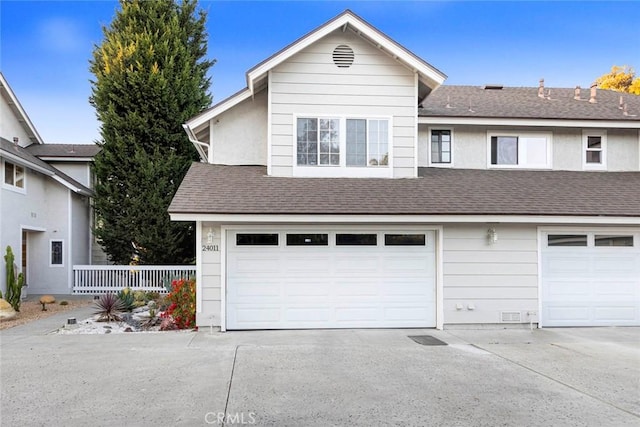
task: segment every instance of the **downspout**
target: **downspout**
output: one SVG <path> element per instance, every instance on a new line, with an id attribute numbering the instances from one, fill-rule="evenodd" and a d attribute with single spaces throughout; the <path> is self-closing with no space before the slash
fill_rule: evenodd
<path id="1" fill-rule="evenodd" d="M 202 161 L 210 164 L 212 159 L 209 158 L 210 152 L 210 145 L 206 143 L 199 141 L 196 137 L 194 133 L 188 125 L 184 124 L 182 126 L 186 133 L 190 142 L 194 145 L 199 154 Z"/>

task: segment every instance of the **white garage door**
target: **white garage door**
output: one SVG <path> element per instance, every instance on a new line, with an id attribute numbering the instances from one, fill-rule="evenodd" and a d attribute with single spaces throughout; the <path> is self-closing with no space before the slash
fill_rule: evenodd
<path id="1" fill-rule="evenodd" d="M 302 230 L 280 231 L 227 231 L 227 281 L 226 292 L 227 329 L 359 328 L 374 327 L 435 327 L 435 244 L 433 231 L 401 231 L 385 232 L 347 229 L 343 231 Z"/>
<path id="2" fill-rule="evenodd" d="M 619 232 L 610 231 L 606 232 L 543 232 L 542 264 L 542 326 L 621 326 L 640 325 L 640 233 Z"/>

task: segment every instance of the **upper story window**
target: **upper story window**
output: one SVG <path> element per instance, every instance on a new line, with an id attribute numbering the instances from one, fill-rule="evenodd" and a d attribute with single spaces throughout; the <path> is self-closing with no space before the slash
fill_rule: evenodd
<path id="1" fill-rule="evenodd" d="M 452 131 L 448 129 L 444 130 L 440 129 L 431 129 L 430 134 L 430 163 L 433 165 L 452 165 Z"/>
<path id="2" fill-rule="evenodd" d="M 606 155 L 607 135 L 605 131 L 583 131 L 583 169 L 606 169 Z"/>
<path id="3" fill-rule="evenodd" d="M 491 168 L 516 168 L 545 169 L 551 167 L 551 134 L 533 133 L 489 132 L 488 135 L 488 166 Z"/>
<path id="4" fill-rule="evenodd" d="M 5 160 L 4 163 L 4 184 L 8 186 L 17 188 L 18 189 L 24 190 L 25 186 L 25 171 L 23 167 L 19 165 L 14 164 Z"/>
<path id="5" fill-rule="evenodd" d="M 388 168 L 390 161 L 389 151 L 390 137 L 390 119 L 374 118 L 330 118 L 298 117 L 296 121 L 296 167 L 316 166 L 341 167 L 355 170 L 359 168 L 373 169 L 378 168 Z"/>

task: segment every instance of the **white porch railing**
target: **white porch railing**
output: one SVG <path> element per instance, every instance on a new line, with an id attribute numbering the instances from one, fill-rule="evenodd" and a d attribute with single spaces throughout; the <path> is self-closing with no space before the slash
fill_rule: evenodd
<path id="1" fill-rule="evenodd" d="M 74 276 L 73 287 L 73 294 L 97 294 L 114 293 L 128 287 L 133 291 L 140 290 L 167 293 L 165 285 L 175 279 L 195 277 L 196 265 L 172 266 L 165 266 L 143 265 L 138 266 L 106 265 L 73 265 Z"/>

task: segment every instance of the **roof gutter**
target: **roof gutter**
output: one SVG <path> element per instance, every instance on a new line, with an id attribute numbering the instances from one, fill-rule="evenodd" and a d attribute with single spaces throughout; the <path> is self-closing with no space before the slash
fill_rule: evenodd
<path id="1" fill-rule="evenodd" d="M 2 156 L 10 160 L 14 163 L 24 166 L 41 173 L 48 176 L 54 176 L 55 172 L 49 169 L 42 167 L 23 158 L 4 150 L 0 150 Z"/>
<path id="2" fill-rule="evenodd" d="M 183 124 L 182 126 L 186 133 L 190 142 L 193 144 L 199 154 L 200 158 L 203 163 L 209 163 L 210 144 L 205 143 L 198 140 L 195 134 L 191 128 L 187 124 Z M 204 150 L 206 146 L 206 151 Z"/>

